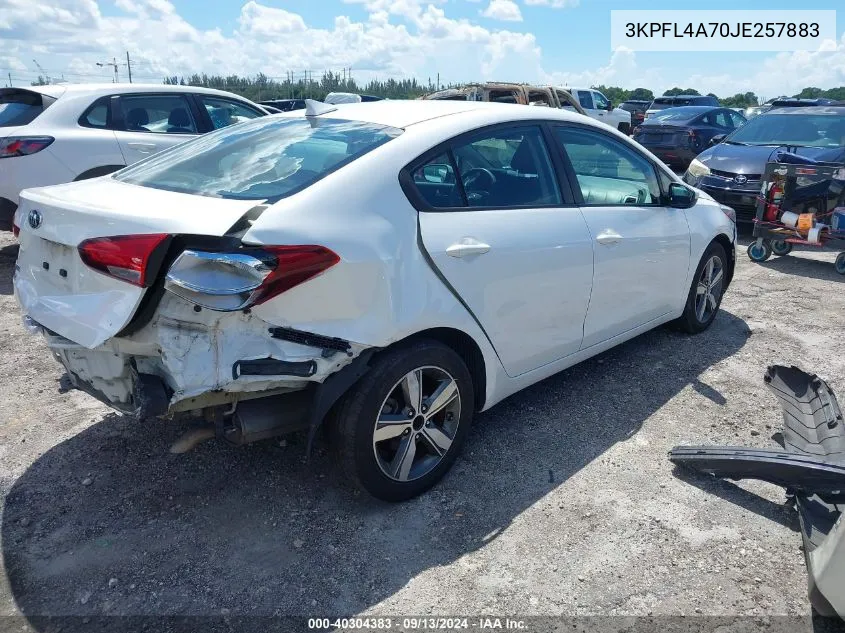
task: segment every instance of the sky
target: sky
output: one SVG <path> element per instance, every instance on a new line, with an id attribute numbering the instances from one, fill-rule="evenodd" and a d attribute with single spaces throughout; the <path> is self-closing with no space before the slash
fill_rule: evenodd
<path id="1" fill-rule="evenodd" d="M 605 84 L 628 88 L 647 87 L 658 93 L 675 85 L 724 96 L 751 90 L 764 97 L 795 93 L 805 86 L 828 88 L 845 84 L 845 10 L 840 10 L 836 40 L 825 41 L 818 51 L 782 53 L 694 52 L 638 52 L 610 46 L 610 11 L 614 9 L 795 9 L 803 6 L 793 0 L 710 0 L 705 4 L 673 0 L 83 0 L 0 0 L 0 79 L 0 84 L 27 85 L 39 75 L 38 64 L 51 76 L 75 82 L 111 81 L 113 70 L 101 64 L 117 59 L 120 80 L 126 80 L 126 52 L 131 56 L 134 81 L 159 83 L 164 76 L 199 73 L 265 75 L 283 79 L 290 73 L 350 70 L 357 80 L 415 77 L 425 83 L 440 76 L 441 83 L 491 80 L 516 81 L 578 87 Z M 834 9 L 843 7 L 840 0 L 816 0 L 804 8 Z"/>

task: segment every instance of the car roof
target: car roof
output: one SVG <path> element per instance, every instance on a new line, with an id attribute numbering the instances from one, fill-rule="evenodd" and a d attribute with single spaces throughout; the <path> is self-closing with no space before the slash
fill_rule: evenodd
<path id="1" fill-rule="evenodd" d="M 812 114 L 831 115 L 845 115 L 845 104 L 841 105 L 808 106 L 804 107 L 774 107 L 759 116 L 764 116 L 775 113 L 779 114 L 800 115 Z"/>
<path id="2" fill-rule="evenodd" d="M 178 93 L 199 93 L 222 96 L 239 96 L 225 91 L 195 86 L 159 84 L 121 83 L 86 84 L 74 84 L 69 83 L 40 86 L 32 86 L 23 88 L 57 98 L 64 94 L 81 94 L 102 95 L 118 93 L 150 92 L 165 93 L 171 92 Z"/>
<path id="3" fill-rule="evenodd" d="M 526 119 L 557 119 L 563 121 L 591 122 L 592 120 L 583 115 L 562 109 L 550 108 L 537 108 L 532 106 L 474 101 L 428 100 L 381 100 L 381 101 L 340 104 L 334 105 L 334 110 L 325 112 L 322 116 L 328 118 L 360 121 L 402 129 L 430 120 L 448 116 L 467 114 L 478 111 L 503 113 L 502 121 Z M 305 115 L 305 111 L 301 110 L 276 116 L 296 117 Z"/>

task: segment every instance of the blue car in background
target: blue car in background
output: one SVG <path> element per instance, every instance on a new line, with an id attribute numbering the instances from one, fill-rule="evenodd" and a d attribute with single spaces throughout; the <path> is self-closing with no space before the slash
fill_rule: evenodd
<path id="1" fill-rule="evenodd" d="M 633 138 L 674 169 L 685 169 L 696 156 L 709 146 L 713 138 L 722 138 L 744 124 L 746 120 L 744 116 L 729 108 L 706 106 L 684 106 L 657 111 L 634 130 Z"/>

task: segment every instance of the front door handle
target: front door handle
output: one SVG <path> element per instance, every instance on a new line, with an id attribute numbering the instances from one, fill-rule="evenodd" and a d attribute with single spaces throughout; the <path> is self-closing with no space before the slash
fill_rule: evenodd
<path id="1" fill-rule="evenodd" d="M 603 245 L 608 245 L 613 244 L 618 242 L 622 239 L 621 235 L 612 230 L 608 229 L 599 234 L 596 238 L 597 242 Z"/>
<path id="2" fill-rule="evenodd" d="M 138 151 L 142 153 L 150 153 L 154 151 L 157 146 L 152 143 L 131 142 L 126 145 L 130 148 Z"/>
<path id="3" fill-rule="evenodd" d="M 446 250 L 446 254 L 452 257 L 461 258 L 472 255 L 478 255 L 487 253 L 490 249 L 489 245 L 478 241 L 472 238 L 465 238 L 460 242 L 449 246 Z"/>

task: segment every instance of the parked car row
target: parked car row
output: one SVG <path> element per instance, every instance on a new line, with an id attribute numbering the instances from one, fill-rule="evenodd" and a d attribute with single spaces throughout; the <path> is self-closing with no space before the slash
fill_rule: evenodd
<path id="1" fill-rule="evenodd" d="M 478 101 L 529 105 L 568 109 L 600 121 L 625 134 L 630 134 L 632 117 L 629 111 L 619 108 L 614 108 L 612 104 L 600 91 L 589 88 L 568 88 L 501 82 L 490 82 L 481 84 L 471 84 L 458 88 L 452 88 L 425 95 L 421 99 L 434 100 Z"/>

